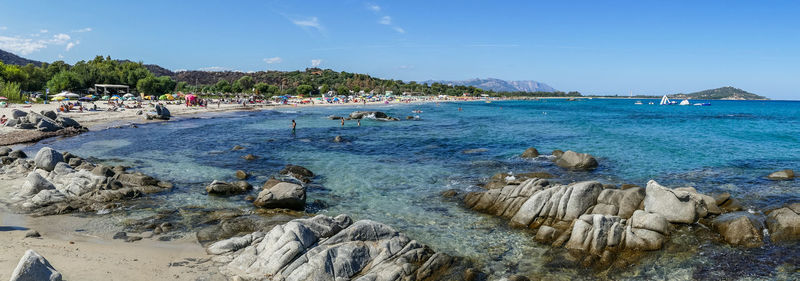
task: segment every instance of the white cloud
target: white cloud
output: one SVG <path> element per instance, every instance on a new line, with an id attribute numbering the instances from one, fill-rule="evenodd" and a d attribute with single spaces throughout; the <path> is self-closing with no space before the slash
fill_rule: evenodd
<path id="1" fill-rule="evenodd" d="M 394 30 L 399 33 L 404 34 L 407 32 L 402 28 L 400 27 L 393 27 Z"/>
<path id="2" fill-rule="evenodd" d="M 89 27 L 86 28 L 75 30 L 70 31 L 74 33 L 78 33 L 89 32 L 93 30 L 93 29 Z"/>
<path id="3" fill-rule="evenodd" d="M 46 29 L 42 29 L 38 32 L 43 33 L 47 33 L 50 32 Z"/>
<path id="4" fill-rule="evenodd" d="M 267 58 L 263 59 L 267 64 L 271 64 L 280 63 L 282 62 L 282 58 L 280 57 L 273 57 L 271 58 Z"/>
<path id="5" fill-rule="evenodd" d="M 312 59 L 311 62 L 311 66 L 314 67 L 318 67 L 322 62 L 322 60 L 320 59 Z"/>
<path id="6" fill-rule="evenodd" d="M 14 37 L 0 36 L 0 49 L 7 50 L 22 55 L 26 55 L 47 47 L 46 42 L 41 40 L 35 40 L 27 38 L 18 38 Z"/>
<path id="7" fill-rule="evenodd" d="M 381 7 L 376 4 L 367 4 L 367 8 L 375 12 L 379 12 L 381 11 Z"/>
<path id="8" fill-rule="evenodd" d="M 7 27 L 5 26 L 0 26 L 0 30 L 7 30 Z"/>
<path id="9" fill-rule="evenodd" d="M 231 70 L 228 68 L 223 67 L 219 66 L 213 66 L 209 67 L 199 68 L 199 70 L 204 71 L 222 71 Z"/>
<path id="10" fill-rule="evenodd" d="M 67 42 L 72 38 L 68 35 L 63 33 L 59 33 L 59 34 L 54 35 L 52 39 L 48 41 L 52 44 L 61 45 L 68 43 Z"/>
<path id="11" fill-rule="evenodd" d="M 309 17 L 311 18 L 303 19 L 291 19 L 292 23 L 303 28 L 314 28 L 318 30 L 322 30 L 322 27 L 317 17 Z"/>
<path id="12" fill-rule="evenodd" d="M 79 40 L 75 40 L 77 41 L 67 43 L 66 47 L 66 51 L 70 51 L 70 49 L 71 49 L 77 45 L 81 43 L 80 42 Z"/>
<path id="13" fill-rule="evenodd" d="M 58 57 L 59 58 L 63 59 L 65 57 L 61 54 L 59 54 Z"/>
<path id="14" fill-rule="evenodd" d="M 391 25 L 392 21 L 390 16 L 383 16 L 379 21 L 380 24 L 387 25 Z"/>

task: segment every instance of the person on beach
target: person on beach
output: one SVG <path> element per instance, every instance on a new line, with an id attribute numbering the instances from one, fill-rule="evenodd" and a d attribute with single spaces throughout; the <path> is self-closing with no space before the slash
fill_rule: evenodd
<path id="1" fill-rule="evenodd" d="M 7 121 L 9 119 L 5 116 L 7 115 L 2 115 L 2 117 L 0 117 L 0 125 L 4 125 Z"/>

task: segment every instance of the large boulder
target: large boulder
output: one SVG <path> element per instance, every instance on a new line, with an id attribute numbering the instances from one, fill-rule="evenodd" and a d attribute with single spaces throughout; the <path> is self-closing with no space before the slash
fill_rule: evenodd
<path id="1" fill-rule="evenodd" d="M 31 171 L 28 175 L 25 181 L 16 195 L 22 198 L 27 198 L 35 195 L 41 191 L 51 189 L 55 189 L 55 187 L 52 183 L 35 171 Z"/>
<path id="2" fill-rule="evenodd" d="M 644 209 L 646 212 L 659 214 L 665 218 L 670 222 L 675 223 L 685 223 L 689 224 L 695 222 L 699 219 L 697 210 L 698 203 L 688 191 L 675 191 L 660 185 L 652 179 L 647 183 L 646 194 L 644 200 Z"/>
<path id="3" fill-rule="evenodd" d="M 537 149 L 532 147 L 530 147 L 523 152 L 520 157 L 523 158 L 535 158 L 539 156 L 539 153 Z"/>
<path id="4" fill-rule="evenodd" d="M 206 187 L 206 191 L 210 194 L 223 195 L 230 195 L 243 193 L 249 190 L 247 186 L 235 184 L 232 184 L 220 181 L 214 180 L 211 184 Z"/>
<path id="5" fill-rule="evenodd" d="M 793 203 L 780 208 L 769 211 L 767 217 L 766 223 L 770 233 L 770 238 L 772 242 L 795 241 L 800 240 L 800 203 Z"/>
<path id="6" fill-rule="evenodd" d="M 778 171 L 772 173 L 767 176 L 768 179 L 773 180 L 791 180 L 794 178 L 794 174 L 793 170 L 789 169 Z"/>
<path id="7" fill-rule="evenodd" d="M 65 117 L 58 117 L 55 121 L 63 127 L 67 127 L 80 128 L 81 126 L 78 122 L 71 118 Z"/>
<path id="8" fill-rule="evenodd" d="M 58 281 L 62 280 L 62 276 L 44 257 L 32 250 L 27 250 L 12 273 L 11 276 L 10 281 Z"/>
<path id="9" fill-rule="evenodd" d="M 280 171 L 280 174 L 287 175 L 291 176 L 303 182 L 309 182 L 314 176 L 313 172 L 301 166 L 288 164 L 285 168 Z"/>
<path id="10" fill-rule="evenodd" d="M 15 109 L 13 109 L 11 115 L 10 119 L 17 119 L 22 117 L 26 117 L 27 115 L 27 113 L 23 111 Z"/>
<path id="11" fill-rule="evenodd" d="M 592 170 L 598 167 L 598 162 L 592 155 L 584 153 L 579 153 L 569 150 L 556 159 L 555 164 L 563 168 L 573 170 L 584 170 L 582 171 Z"/>
<path id="12" fill-rule="evenodd" d="M 27 155 L 21 150 L 14 150 L 9 153 L 8 156 L 9 157 L 17 159 L 22 159 L 27 158 Z"/>
<path id="13" fill-rule="evenodd" d="M 0 147 L 0 156 L 8 156 L 11 151 L 14 151 L 11 148 L 7 147 Z"/>
<path id="14" fill-rule="evenodd" d="M 712 221 L 712 225 L 713 229 L 722 235 L 725 241 L 733 245 L 748 247 L 758 247 L 763 245 L 763 238 L 762 234 L 764 227 L 762 218 L 745 211 L 728 213 L 719 216 Z"/>
<path id="15" fill-rule="evenodd" d="M 44 147 L 39 150 L 34 159 L 35 166 L 44 170 L 48 171 L 52 171 L 59 162 L 64 162 L 63 155 L 60 153 L 48 147 Z"/>
<path id="16" fill-rule="evenodd" d="M 254 203 L 255 206 L 265 208 L 281 208 L 297 210 L 304 210 L 306 199 L 306 188 L 300 185 L 286 182 L 281 182 L 268 189 L 262 190 L 258 195 Z"/>
<path id="17" fill-rule="evenodd" d="M 42 111 L 41 114 L 46 117 L 54 120 L 58 117 L 56 112 L 54 111 Z"/>
<path id="18" fill-rule="evenodd" d="M 54 132 L 63 129 L 63 127 L 53 120 L 48 118 L 43 118 L 36 124 L 36 129 L 43 132 Z"/>

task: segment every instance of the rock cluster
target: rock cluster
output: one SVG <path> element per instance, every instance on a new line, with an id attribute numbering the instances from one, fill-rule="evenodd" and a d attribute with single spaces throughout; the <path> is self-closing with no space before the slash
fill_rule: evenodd
<path id="1" fill-rule="evenodd" d="M 795 175 L 794 176 L 794 171 L 790 169 L 786 169 L 786 170 L 777 171 L 772 173 L 767 176 L 768 179 L 773 180 L 790 180 L 794 179 Z"/>
<path id="2" fill-rule="evenodd" d="M 70 118 L 62 116 L 58 116 L 54 111 L 43 111 L 40 113 L 36 113 L 32 111 L 27 113 L 26 112 L 14 109 L 9 119 L 5 124 L 5 126 L 19 129 L 36 130 L 43 132 L 55 132 L 67 128 L 82 130 L 86 130 L 76 121 Z"/>
<path id="3" fill-rule="evenodd" d="M 150 112 L 146 114 L 146 119 L 149 120 L 168 120 L 171 118 L 171 114 L 168 109 L 163 105 L 159 104 L 155 106 L 155 110 L 154 112 Z"/>
<path id="4" fill-rule="evenodd" d="M 388 116 L 386 113 L 378 111 L 357 111 L 350 113 L 349 118 L 352 119 L 362 119 L 366 118 L 378 120 L 383 121 L 398 121 L 399 119 L 392 117 Z"/>
<path id="5" fill-rule="evenodd" d="M 439 253 L 384 224 L 367 220 L 353 222 L 351 218 L 345 215 L 333 217 L 319 215 L 312 218 L 293 220 L 285 224 L 276 226 L 267 232 L 255 232 L 214 243 L 207 247 L 207 253 L 217 255 L 213 260 L 223 263 L 219 271 L 236 280 L 402 280 L 464 280 L 464 269 L 466 264 L 463 260 Z"/>
<path id="6" fill-rule="evenodd" d="M 66 213 L 76 210 L 89 211 L 96 211 L 112 207 L 114 201 L 136 197 L 142 194 L 155 193 L 170 188 L 171 184 L 159 181 L 151 177 L 138 172 L 128 173 L 123 166 L 109 167 L 101 165 L 95 165 L 68 152 L 60 153 L 48 147 L 43 147 L 36 155 L 32 161 L 17 157 L 13 162 L 3 165 L 0 169 L 0 173 L 8 174 L 19 177 L 25 177 L 25 181 L 16 191 L 11 194 L 11 201 L 24 210 L 42 215 Z"/>
<path id="7" fill-rule="evenodd" d="M 667 188 L 651 180 L 644 189 L 635 186 L 625 189 L 605 188 L 599 182 L 587 181 L 565 185 L 552 183 L 546 179 L 531 178 L 518 183 L 510 182 L 502 187 L 467 194 L 464 199 L 466 206 L 472 209 L 509 219 L 512 226 L 536 229 L 535 240 L 587 254 L 587 258 L 598 258 L 602 261 L 609 261 L 612 256 L 624 250 L 645 251 L 661 249 L 676 224 L 692 224 L 701 219 L 711 218 L 724 212 L 720 205 L 732 204 L 731 198 L 723 196 L 724 201 L 720 202 L 710 196 L 699 193 L 692 188 Z M 746 247 L 760 246 L 763 242 L 764 219 L 745 212 L 736 212 L 716 217 L 712 223 L 714 229 L 729 243 Z M 774 241 L 800 240 L 800 204 L 793 204 L 770 212 L 766 221 Z"/>

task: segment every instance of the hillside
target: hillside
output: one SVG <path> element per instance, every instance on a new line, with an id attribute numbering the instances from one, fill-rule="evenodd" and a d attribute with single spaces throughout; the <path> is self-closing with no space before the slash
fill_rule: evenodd
<path id="1" fill-rule="evenodd" d="M 672 97 L 676 98 L 680 98 L 708 100 L 769 100 L 766 97 L 758 95 L 736 88 L 729 86 L 724 87 L 696 92 L 688 94 L 677 94 Z"/>
<path id="2" fill-rule="evenodd" d="M 41 66 L 43 62 L 28 59 L 20 57 L 12 53 L 1 50 L 0 51 L 0 61 L 6 64 L 24 66 L 30 63 L 35 65 L 37 66 Z"/>
<path id="3" fill-rule="evenodd" d="M 456 81 L 437 81 L 431 80 L 422 82 L 427 84 L 438 83 L 452 85 L 471 86 L 487 90 L 498 92 L 556 92 L 556 90 L 548 85 L 540 82 L 530 80 L 514 81 L 509 81 L 493 78 L 487 78 L 485 79 L 479 78 Z"/>

